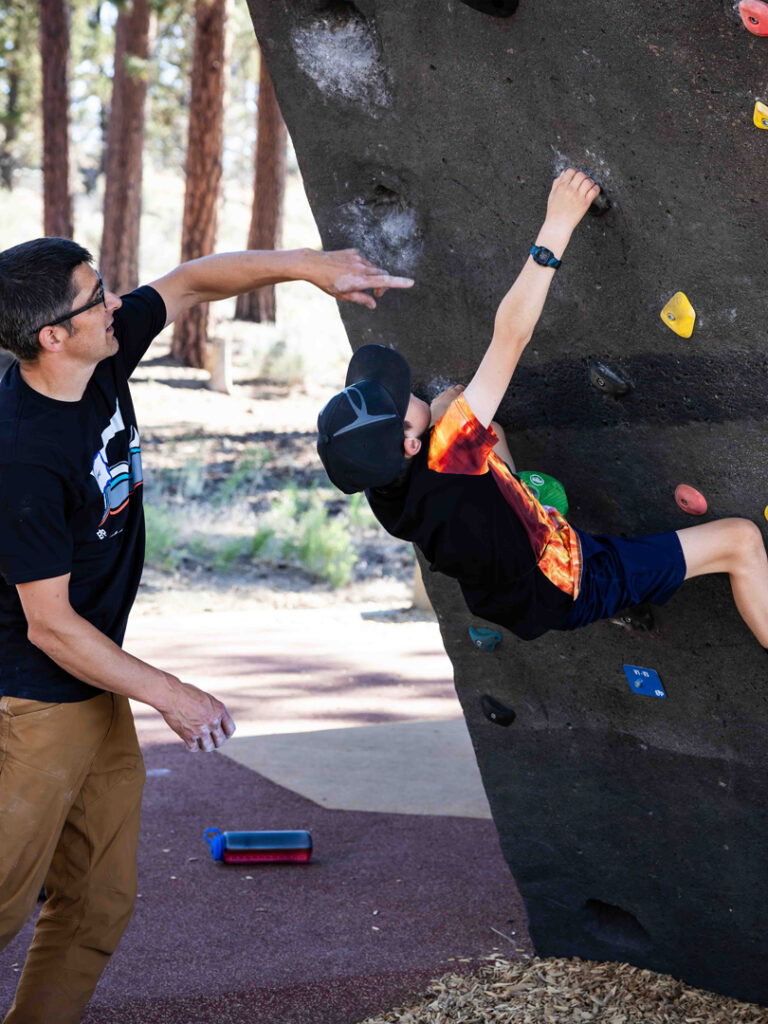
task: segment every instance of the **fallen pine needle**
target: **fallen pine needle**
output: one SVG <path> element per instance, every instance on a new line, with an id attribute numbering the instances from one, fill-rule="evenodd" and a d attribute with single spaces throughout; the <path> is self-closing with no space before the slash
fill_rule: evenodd
<path id="1" fill-rule="evenodd" d="M 689 986 L 671 977 L 621 963 L 607 963 L 560 958 L 534 958 L 513 962 L 496 953 L 469 974 L 447 974 L 433 982 L 419 1003 L 408 1007 L 397 1008 L 365 1020 L 360 1024 L 768 1024 L 768 1008 L 742 1002 Z"/>

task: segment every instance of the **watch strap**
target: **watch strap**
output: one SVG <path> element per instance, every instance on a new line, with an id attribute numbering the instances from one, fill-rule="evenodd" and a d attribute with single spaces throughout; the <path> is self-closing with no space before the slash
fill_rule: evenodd
<path id="1" fill-rule="evenodd" d="M 537 264 L 554 269 L 558 269 L 561 265 L 561 261 L 555 257 L 551 250 L 543 246 L 538 246 L 534 244 L 530 248 L 529 253 Z"/>

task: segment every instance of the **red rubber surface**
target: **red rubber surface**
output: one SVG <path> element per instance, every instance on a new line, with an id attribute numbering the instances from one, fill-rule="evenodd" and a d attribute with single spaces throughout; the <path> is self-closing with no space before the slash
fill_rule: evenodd
<path id="1" fill-rule="evenodd" d="M 170 769 L 170 774 L 147 778 L 139 853 L 140 895 L 132 921 L 83 1018 L 85 1024 L 352 1024 L 419 994 L 430 979 L 447 971 L 472 967 L 457 958 L 479 958 L 496 948 L 514 957 L 516 948 L 530 951 L 523 909 L 501 852 L 493 823 L 487 820 L 327 810 L 267 780 L 220 754 L 188 754 L 179 743 L 144 748 L 148 768 Z M 310 864 L 223 864 L 212 860 L 202 832 L 213 823 L 223 829 L 309 829 L 315 851 Z M 31 921 L 3 953 L 0 975 L 0 1014 L 10 1005 L 18 974 L 9 965 L 22 963 L 31 934 Z"/>

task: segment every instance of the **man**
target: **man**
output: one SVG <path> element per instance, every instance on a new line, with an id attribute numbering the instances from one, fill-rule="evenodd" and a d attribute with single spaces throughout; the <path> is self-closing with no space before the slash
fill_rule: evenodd
<path id="1" fill-rule="evenodd" d="M 122 651 L 121 643 L 142 570 L 144 547 L 141 447 L 127 380 L 155 336 L 192 305 L 237 295 L 267 284 L 304 279 L 337 298 L 375 308 L 374 296 L 413 282 L 387 275 L 352 251 L 245 252 L 207 257 L 186 264 L 121 299 L 106 289 L 86 250 L 69 240 L 47 237 L 0 252 L 0 344 L 17 358 L 0 381 L 0 948 L 4 947 L 27 919 L 44 882 L 46 898 L 6 1024 L 74 1024 L 80 1016 L 131 915 L 136 891 L 136 848 L 144 769 L 127 698 L 152 705 L 191 751 L 219 748 L 236 728 L 225 706 L 212 696 Z"/>
<path id="2" fill-rule="evenodd" d="M 470 611 L 531 641 L 551 629 L 573 630 L 645 601 L 661 604 L 670 599 L 685 579 L 708 573 L 728 572 L 737 609 L 761 645 L 768 649 L 768 561 L 759 528 L 749 520 L 732 518 L 667 533 L 635 538 L 592 536 L 575 529 L 557 510 L 543 507 L 516 475 L 508 450 L 493 428 L 492 420 L 542 312 L 550 286 L 574 230 L 600 191 L 584 173 L 569 168 L 553 183 L 546 218 L 523 269 L 498 308 L 492 340 L 470 384 L 460 393 L 450 391 L 430 406 L 410 393 L 410 371 L 405 360 L 393 350 L 371 344 L 358 349 L 350 362 L 345 388 L 320 413 L 318 451 L 332 482 L 347 494 L 364 489 L 376 517 L 391 534 L 418 544 L 432 568 L 458 580 Z"/>

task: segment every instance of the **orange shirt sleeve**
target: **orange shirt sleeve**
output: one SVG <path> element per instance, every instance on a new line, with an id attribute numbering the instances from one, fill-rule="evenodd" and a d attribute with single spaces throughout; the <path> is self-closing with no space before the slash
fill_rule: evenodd
<path id="1" fill-rule="evenodd" d="M 449 407 L 432 429 L 429 448 L 428 461 L 429 468 L 437 472 L 470 475 L 480 475 L 488 472 L 488 459 L 498 438 L 493 430 L 482 426 L 461 394 Z"/>

